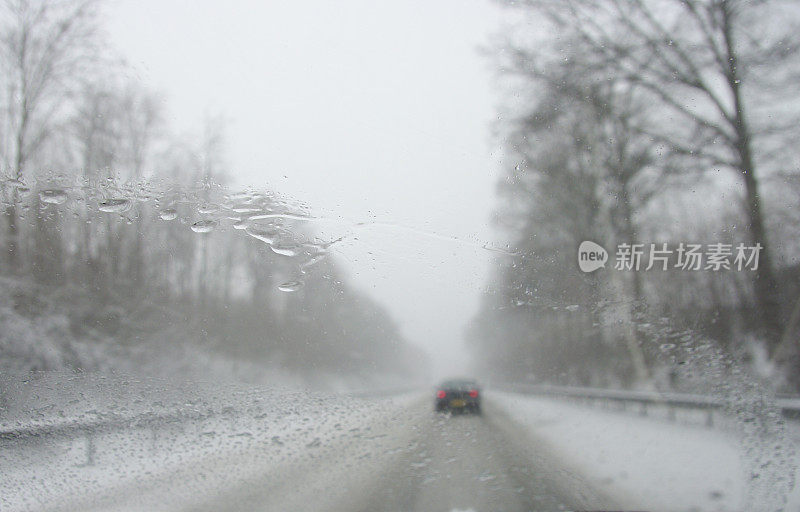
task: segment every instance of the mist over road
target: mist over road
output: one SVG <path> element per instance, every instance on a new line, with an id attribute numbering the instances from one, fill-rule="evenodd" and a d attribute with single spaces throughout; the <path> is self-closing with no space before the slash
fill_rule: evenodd
<path id="1" fill-rule="evenodd" d="M 234 443 L 216 443 L 207 435 L 194 438 L 194 443 L 208 447 L 185 455 L 179 453 L 192 436 L 180 442 L 179 437 L 162 435 L 161 452 L 175 446 L 174 462 L 126 479 L 108 478 L 89 493 L 50 497 L 42 506 L 22 509 L 51 510 L 190 510 L 194 511 L 243 510 L 365 511 L 369 510 L 436 511 L 468 510 L 483 511 L 564 510 L 614 508 L 614 504 L 596 492 L 580 477 L 560 469 L 555 456 L 487 398 L 483 416 L 438 414 L 432 411 L 432 398 L 417 394 L 403 398 L 364 400 L 344 418 L 322 412 L 318 417 L 284 425 L 282 435 L 269 432 Z M 97 440 L 98 464 L 98 474 L 118 473 L 125 458 L 106 458 L 104 451 L 118 452 L 110 446 L 120 441 L 111 435 L 107 451 L 102 440 Z M 214 432 L 218 438 L 236 435 L 222 427 Z M 58 485 L 70 490 L 69 476 L 60 476 Z M 338 409 L 338 404 L 323 404 L 322 409 Z M 151 441 L 145 436 L 138 440 L 147 445 Z M 128 438 L 124 443 L 129 446 L 137 440 Z M 73 467 L 71 473 L 82 471 Z"/>

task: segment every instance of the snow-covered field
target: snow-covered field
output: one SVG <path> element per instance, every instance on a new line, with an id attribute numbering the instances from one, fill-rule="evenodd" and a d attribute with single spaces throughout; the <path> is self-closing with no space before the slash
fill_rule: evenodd
<path id="1" fill-rule="evenodd" d="M 491 395 L 491 400 L 503 407 L 514 419 L 527 428 L 532 436 L 545 442 L 566 468 L 582 475 L 627 508 L 657 511 L 736 511 L 748 508 L 747 494 L 751 488 L 748 481 L 754 472 L 743 449 L 743 439 L 730 429 L 667 421 L 662 418 L 641 417 L 633 413 L 602 410 L 552 399 L 498 392 Z M 800 510 L 800 490 L 796 485 L 787 498 L 786 510 Z M 754 503 L 758 507 L 774 510 L 771 505 L 780 506 L 783 497 L 780 492 L 771 494 L 772 503 Z M 789 422 L 787 441 L 796 445 L 798 426 Z M 794 466 L 798 462 L 794 446 L 783 446 L 784 453 L 794 454 Z"/>

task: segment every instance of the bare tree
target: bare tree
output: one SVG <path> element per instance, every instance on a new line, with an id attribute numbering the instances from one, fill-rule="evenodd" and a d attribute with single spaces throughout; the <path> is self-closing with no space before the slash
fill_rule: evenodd
<path id="1" fill-rule="evenodd" d="M 206 113 L 203 124 L 203 129 L 197 155 L 200 165 L 199 175 L 194 179 L 201 187 L 199 198 L 206 204 L 213 204 L 213 195 L 219 192 L 220 187 L 226 178 L 224 167 L 225 155 L 224 151 L 225 137 L 225 127 L 222 115 L 213 115 Z M 200 311 L 206 311 L 208 307 L 208 302 L 211 297 L 209 292 L 210 276 L 210 260 L 212 256 L 210 252 L 208 237 L 204 237 L 200 239 L 199 272 L 197 276 L 197 298 Z"/>
<path id="2" fill-rule="evenodd" d="M 121 126 L 122 144 L 125 149 L 132 181 L 138 185 L 144 177 L 145 168 L 148 158 L 152 156 L 154 145 L 163 126 L 163 119 L 158 98 L 151 92 L 129 83 L 123 91 L 120 104 L 122 121 Z M 137 281 L 144 278 L 144 262 L 143 249 L 145 210 L 137 204 L 135 208 L 135 228 L 132 252 L 130 260 L 130 276 L 132 280 Z"/>
<path id="3" fill-rule="evenodd" d="M 507 272 L 511 288 L 519 291 L 521 282 L 548 294 L 553 306 L 580 303 L 596 316 L 604 291 L 596 275 L 578 275 L 574 267 L 564 267 L 582 240 L 607 240 L 636 244 L 639 238 L 636 215 L 655 195 L 670 172 L 668 167 L 654 165 L 654 146 L 639 128 L 646 120 L 648 110 L 632 86 L 617 80 L 598 80 L 594 71 L 572 66 L 570 57 L 549 63 L 513 46 L 503 54 L 511 57 L 501 64 L 508 74 L 522 76 L 526 79 L 522 87 L 531 104 L 521 118 L 512 121 L 507 143 L 515 161 L 521 162 L 499 188 L 511 201 L 506 202 L 516 209 L 509 216 L 526 220 L 513 229 L 520 247 L 532 252 L 533 256 Z M 625 278 L 627 328 L 623 334 L 635 379 L 646 385 L 650 378 L 634 319 L 642 314 L 644 299 L 642 277 L 636 271 Z M 553 322 L 569 329 L 582 320 L 578 314 L 566 316 L 567 322 Z M 526 276 L 526 267 L 533 267 L 535 274 Z M 524 297 L 515 297 L 514 301 L 531 302 Z M 565 289 L 576 290 L 570 298 Z M 553 259 L 561 264 L 547 263 Z"/>
<path id="4" fill-rule="evenodd" d="M 3 140 L 0 149 L 4 166 L 11 171 L 12 177 L 18 180 L 23 179 L 28 161 L 50 134 L 54 123 L 69 100 L 70 92 L 96 54 L 96 34 L 97 0 L 64 1 L 60 0 L 5 0 L 0 7 L 0 79 L 3 90 Z M 17 191 L 12 188 L 7 208 L 8 228 L 7 253 L 11 268 L 18 267 Z"/>
<path id="5" fill-rule="evenodd" d="M 87 189 L 97 182 L 99 170 L 111 168 L 115 164 L 120 143 L 119 130 L 115 121 L 119 110 L 117 104 L 116 96 L 110 88 L 103 85 L 88 83 L 79 91 L 73 113 L 68 121 L 67 128 L 73 139 L 72 147 L 76 164 L 82 169 L 82 180 Z M 98 222 L 91 222 L 96 215 L 88 195 L 79 207 L 82 221 L 79 227 L 79 242 L 77 251 L 76 266 L 73 270 L 73 277 L 87 282 L 93 280 L 98 288 L 102 282 L 107 287 L 107 282 L 101 279 L 101 275 L 92 275 L 104 267 L 99 260 L 101 252 L 98 243 Z"/>
<path id="6" fill-rule="evenodd" d="M 789 115 L 792 103 L 783 103 L 783 111 L 766 112 L 763 107 L 791 94 L 796 86 L 798 48 L 796 11 L 784 9 L 781 2 L 749 2 L 742 0 L 678 0 L 664 1 L 642 0 L 529 0 L 522 3 L 551 20 L 556 30 L 569 33 L 580 42 L 582 55 L 571 64 L 590 69 L 607 77 L 625 81 L 644 92 L 663 112 L 664 122 L 651 125 L 645 133 L 675 155 L 684 157 L 684 171 L 689 172 L 725 168 L 740 177 L 745 192 L 743 206 L 752 242 L 759 242 L 763 247 L 760 266 L 755 278 L 756 303 L 765 336 L 773 346 L 780 336 L 781 316 L 778 291 L 765 224 L 760 178 L 767 162 L 766 157 L 759 160 L 758 148 L 771 146 L 767 139 L 785 135 L 796 119 Z M 763 19 L 771 22 L 770 30 L 763 30 Z"/>

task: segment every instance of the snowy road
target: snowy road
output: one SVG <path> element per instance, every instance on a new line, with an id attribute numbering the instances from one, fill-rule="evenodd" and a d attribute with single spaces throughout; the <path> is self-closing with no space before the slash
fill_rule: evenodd
<path id="1" fill-rule="evenodd" d="M 710 429 L 703 421 L 674 422 L 632 413 L 602 410 L 546 398 L 490 392 L 484 397 L 484 416 L 434 414 L 431 397 L 421 393 L 371 398 L 272 391 L 247 393 L 195 403 L 182 413 L 206 411 L 201 416 L 150 422 L 115 422 L 110 427 L 18 439 L 0 438 L 0 511 L 140 510 L 191 511 L 245 510 L 362 511 L 477 511 L 584 510 L 720 511 L 744 509 L 748 492 L 766 504 L 765 495 L 775 502 L 769 509 L 797 510 L 800 498 L 791 467 L 797 467 L 797 425 L 786 425 L 792 433 L 771 463 L 790 470 L 759 488 L 747 483 L 755 462 L 748 459 L 742 440 L 727 427 Z"/>
<path id="2" fill-rule="evenodd" d="M 482 417 L 434 414 L 430 398 L 417 395 L 398 399 L 362 400 L 322 404 L 316 417 L 312 410 L 289 416 L 260 429 L 251 417 L 200 425 L 93 436 L 90 464 L 87 460 L 86 440 L 62 440 L 37 446 L 17 447 L 8 452 L 17 463 L 4 476 L 5 510 L 324 510 L 329 511 L 384 510 L 408 511 L 613 509 L 615 504 L 592 490 L 587 481 L 560 469 L 554 456 L 489 400 Z"/>
<path id="3" fill-rule="evenodd" d="M 453 510 L 504 511 L 584 509 L 591 505 L 608 508 L 608 502 L 601 497 L 591 493 L 582 482 L 559 473 L 555 465 L 533 446 L 523 432 L 495 407 L 488 405 L 484 418 L 462 415 L 451 417 L 431 413 L 429 400 L 416 402 L 405 410 L 397 423 L 375 431 L 370 442 L 346 442 L 318 459 L 289 468 L 277 482 L 273 475 L 266 475 L 223 493 L 218 498 L 191 508 L 198 510 L 293 510 L 368 511 L 381 510 L 404 511 L 449 511 Z"/>

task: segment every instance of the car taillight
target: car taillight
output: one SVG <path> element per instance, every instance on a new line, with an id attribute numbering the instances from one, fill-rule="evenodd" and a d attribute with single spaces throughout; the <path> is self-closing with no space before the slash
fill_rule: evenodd
<path id="1" fill-rule="evenodd" d="M 443 390 L 439 390 L 437 393 L 437 398 L 442 399 L 446 397 L 446 392 Z"/>
<path id="2" fill-rule="evenodd" d="M 469 391 L 469 396 L 472 398 L 477 398 L 478 396 L 478 390 L 477 390 L 474 389 Z"/>

